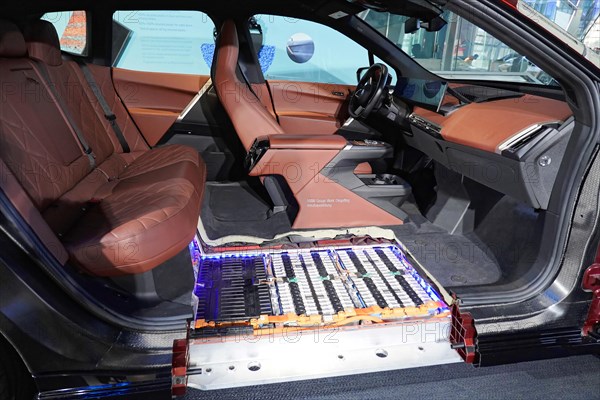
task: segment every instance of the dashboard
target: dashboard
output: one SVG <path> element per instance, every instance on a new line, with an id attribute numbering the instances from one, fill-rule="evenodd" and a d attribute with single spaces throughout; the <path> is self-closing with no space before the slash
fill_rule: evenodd
<path id="1" fill-rule="evenodd" d="M 487 151 L 500 153 L 504 145 L 534 125 L 548 125 L 561 124 L 571 116 L 572 112 L 566 103 L 557 100 L 525 94 L 519 98 L 505 99 L 480 103 L 471 103 L 458 108 L 446 116 L 420 107 L 415 107 L 412 114 L 417 121 L 422 121 L 432 124 L 437 128 L 436 133 L 446 140 Z"/>
<path id="2" fill-rule="evenodd" d="M 416 148 L 447 168 L 495 190 L 525 202 L 537 209 L 546 209 L 570 135 L 575 126 L 572 112 L 566 102 L 533 95 L 472 85 L 450 85 L 449 89 L 439 88 L 445 94 L 436 113 L 434 104 L 417 104 L 401 95 L 404 91 L 395 90 L 393 97 L 395 103 L 408 104 L 408 116 L 409 128 L 402 128 L 404 140 L 409 146 Z"/>

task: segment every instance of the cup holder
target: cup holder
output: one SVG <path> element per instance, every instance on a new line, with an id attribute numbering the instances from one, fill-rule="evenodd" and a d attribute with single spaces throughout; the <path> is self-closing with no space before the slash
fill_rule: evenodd
<path id="1" fill-rule="evenodd" d="M 389 174 L 379 174 L 375 175 L 367 175 L 361 176 L 361 179 L 365 185 L 370 186 L 400 186 L 405 184 L 405 181 L 399 177 L 395 175 Z"/>
<path id="2" fill-rule="evenodd" d="M 403 220 L 408 217 L 405 212 L 401 210 L 401 206 L 411 194 L 412 190 L 410 184 L 398 176 L 390 174 L 372 174 L 368 175 L 358 175 L 358 178 L 362 181 L 363 185 L 354 189 L 353 191 L 369 201 Z"/>
<path id="3" fill-rule="evenodd" d="M 378 174 L 372 180 L 372 184 L 375 185 L 398 185 L 402 183 L 400 179 L 400 178 L 395 175 L 387 174 Z"/>

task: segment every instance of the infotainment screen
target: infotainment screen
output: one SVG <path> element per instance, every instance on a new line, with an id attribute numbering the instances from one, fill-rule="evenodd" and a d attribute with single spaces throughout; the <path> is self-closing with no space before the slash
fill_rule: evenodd
<path id="1" fill-rule="evenodd" d="M 395 90 L 395 95 L 408 102 L 434 111 L 438 113 L 443 102 L 448 86 L 447 82 L 441 81 L 428 80 L 399 77 L 397 83 Z"/>

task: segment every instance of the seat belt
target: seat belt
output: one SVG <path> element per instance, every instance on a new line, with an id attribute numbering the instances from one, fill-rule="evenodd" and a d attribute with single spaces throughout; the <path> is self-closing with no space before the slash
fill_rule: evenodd
<path id="1" fill-rule="evenodd" d="M 247 86 L 253 95 L 259 100 L 260 100 L 259 96 L 256 93 L 250 83 L 246 74 L 240 63 L 238 62 L 237 66 Z"/>
<path id="2" fill-rule="evenodd" d="M 56 100 L 58 104 L 57 105 L 61 108 L 68 123 L 75 133 L 80 144 L 89 160 L 92 170 L 96 168 L 96 157 L 84 136 L 79 127 L 75 122 L 70 111 L 64 102 L 63 98 L 61 97 L 51 79 L 45 64 L 38 61 L 33 61 L 38 68 L 37 68 L 45 81 L 47 86 L 51 92 L 51 94 Z"/>
<path id="3" fill-rule="evenodd" d="M 255 97 L 261 105 L 267 112 L 272 113 L 262 102 L 261 98 L 257 95 L 249 81 L 241 65 L 238 62 L 238 68 L 247 86 L 251 92 Z M 275 106 L 270 88 L 267 83 L 266 85 L 267 89 L 273 110 L 275 120 L 276 120 L 277 124 L 280 124 L 279 117 L 275 110 Z"/>
<path id="4" fill-rule="evenodd" d="M 124 153 L 130 153 L 130 148 L 122 131 L 116 121 L 116 116 L 108 104 L 99 87 L 91 71 L 84 61 L 76 59 L 77 64 L 79 65 L 86 80 L 91 89 L 103 110 L 104 116 L 109 122 L 121 146 Z"/>

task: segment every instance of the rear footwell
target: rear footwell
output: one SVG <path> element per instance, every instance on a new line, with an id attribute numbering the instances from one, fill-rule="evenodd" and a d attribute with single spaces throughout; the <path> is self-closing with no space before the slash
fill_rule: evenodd
<path id="1" fill-rule="evenodd" d="M 291 230 L 291 225 L 286 212 L 272 213 L 272 206 L 263 199 L 246 182 L 237 182 L 225 183 L 209 182 L 206 186 L 201 216 L 203 226 L 209 239 L 214 239 L 234 235 L 243 235 L 261 237 L 267 239 L 272 239 L 277 235 Z"/>

